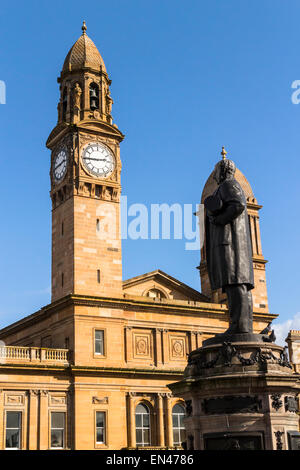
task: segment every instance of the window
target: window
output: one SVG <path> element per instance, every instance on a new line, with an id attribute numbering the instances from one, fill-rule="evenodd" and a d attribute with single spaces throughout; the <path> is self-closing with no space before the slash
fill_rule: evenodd
<path id="1" fill-rule="evenodd" d="M 161 290 L 157 289 L 152 289 L 147 292 L 147 296 L 154 299 L 159 299 L 166 298 L 166 296 Z"/>
<path id="2" fill-rule="evenodd" d="M 137 405 L 135 414 L 136 430 L 136 445 L 143 446 L 150 445 L 150 413 L 148 407 L 141 403 Z"/>
<path id="3" fill-rule="evenodd" d="M 65 413 L 63 412 L 52 412 L 51 415 L 51 448 L 64 448 L 65 434 Z"/>
<path id="4" fill-rule="evenodd" d="M 64 273 L 62 273 L 61 276 L 61 285 L 63 288 L 64 284 Z"/>
<path id="5" fill-rule="evenodd" d="M 6 449 L 21 449 L 21 412 L 7 411 L 6 414 Z"/>
<path id="6" fill-rule="evenodd" d="M 99 233 L 100 231 L 100 219 L 97 219 L 96 222 L 96 232 Z"/>
<path id="7" fill-rule="evenodd" d="M 104 355 L 104 331 L 102 330 L 95 330 L 95 354 Z"/>
<path id="8" fill-rule="evenodd" d="M 173 441 L 174 445 L 179 445 L 186 440 L 186 435 L 185 428 L 183 422 L 183 420 L 185 416 L 185 410 L 184 406 L 180 404 L 176 404 L 173 408 L 172 412 L 173 432 Z"/>
<path id="9" fill-rule="evenodd" d="M 106 440 L 106 419 L 105 412 L 98 412 L 97 410 L 96 415 L 96 443 L 99 444 L 105 444 Z"/>
<path id="10" fill-rule="evenodd" d="M 99 268 L 97 271 L 97 282 L 100 283 L 101 279 L 101 275 L 100 270 Z"/>

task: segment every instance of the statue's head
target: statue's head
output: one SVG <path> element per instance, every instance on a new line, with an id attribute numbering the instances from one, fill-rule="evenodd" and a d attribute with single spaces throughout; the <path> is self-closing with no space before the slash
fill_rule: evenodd
<path id="1" fill-rule="evenodd" d="M 236 169 L 235 163 L 231 160 L 225 158 L 218 162 L 215 166 L 213 177 L 217 183 L 218 184 L 222 183 L 225 179 L 233 178 L 235 173 Z"/>

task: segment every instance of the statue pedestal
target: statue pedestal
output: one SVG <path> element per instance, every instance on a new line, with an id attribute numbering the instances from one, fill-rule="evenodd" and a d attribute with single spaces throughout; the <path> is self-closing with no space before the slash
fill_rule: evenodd
<path id="1" fill-rule="evenodd" d="M 186 405 L 186 417 L 184 421 L 187 438 L 187 449 L 204 450 L 275 450 L 300 449 L 299 419 L 297 394 L 300 389 L 300 376 L 295 374 L 284 353 L 284 348 L 271 343 L 244 341 L 219 344 L 209 344 L 190 353 L 183 381 L 168 385 L 174 396 L 184 398 Z"/>

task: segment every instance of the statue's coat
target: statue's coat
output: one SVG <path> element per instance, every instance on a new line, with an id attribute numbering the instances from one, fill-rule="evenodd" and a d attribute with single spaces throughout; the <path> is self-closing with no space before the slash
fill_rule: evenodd
<path id="1" fill-rule="evenodd" d="M 243 191 L 240 185 L 236 179 L 232 177 L 222 182 L 213 194 L 204 200 L 206 211 L 206 255 L 208 271 L 212 290 L 223 288 L 227 285 L 238 284 L 246 284 L 249 290 L 254 288 L 254 279 L 251 242 L 246 199 Z M 211 222 L 209 215 L 212 215 L 216 223 Z"/>

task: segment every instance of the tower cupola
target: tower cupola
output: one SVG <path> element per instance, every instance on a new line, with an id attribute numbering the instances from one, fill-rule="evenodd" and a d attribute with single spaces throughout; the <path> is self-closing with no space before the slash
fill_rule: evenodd
<path id="1" fill-rule="evenodd" d="M 97 48 L 94 43 L 88 36 L 86 32 L 87 28 L 84 20 L 82 28 L 82 34 L 71 48 L 66 57 L 63 66 L 58 82 L 60 83 L 60 100 L 58 106 L 58 123 L 76 123 L 85 119 L 93 119 L 102 121 L 112 124 L 113 119 L 111 115 L 113 100 L 110 94 L 110 89 L 111 81 L 108 76 L 104 62 Z"/>

